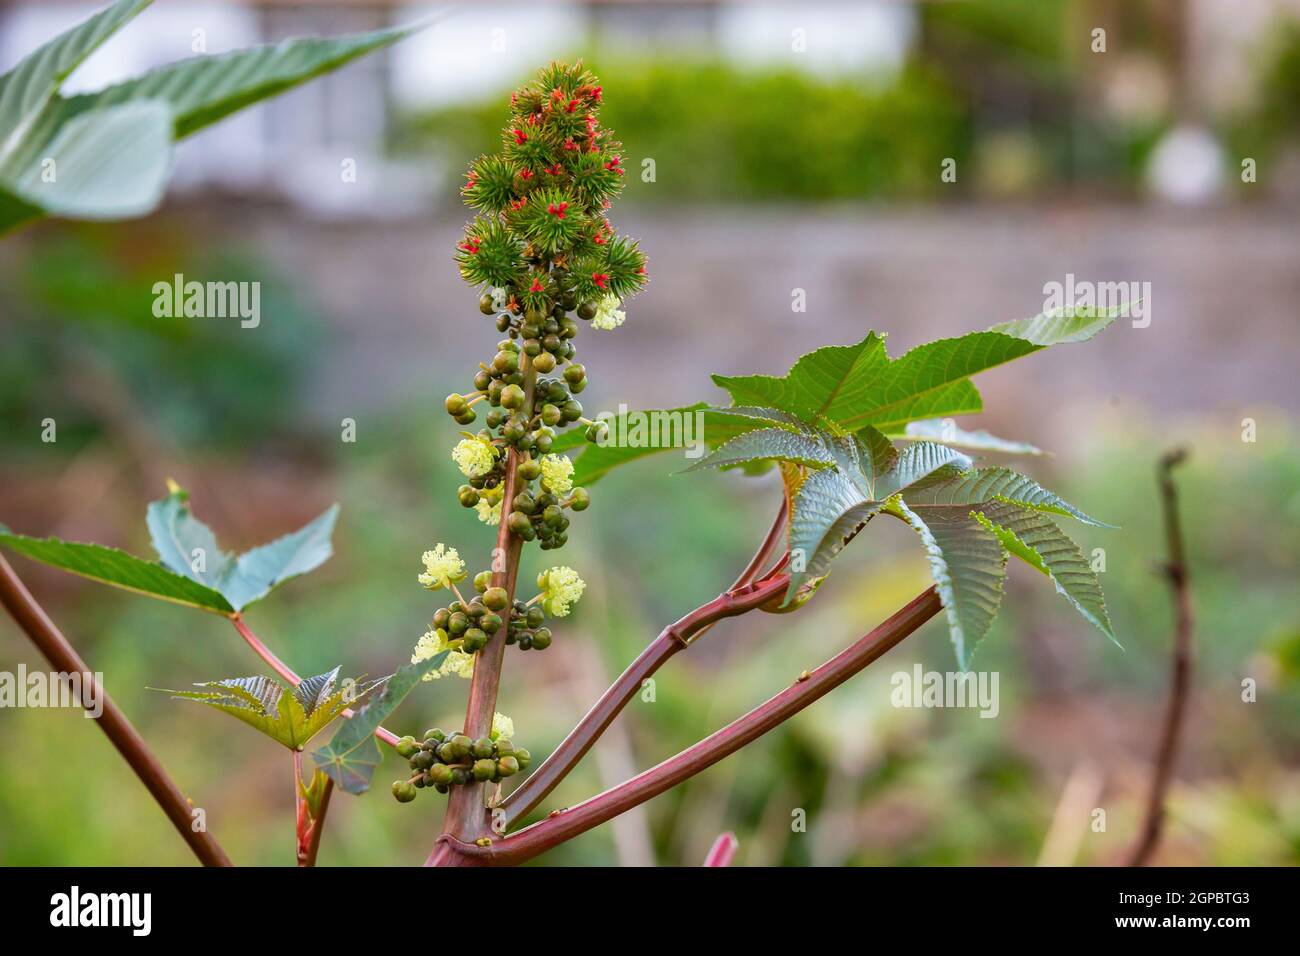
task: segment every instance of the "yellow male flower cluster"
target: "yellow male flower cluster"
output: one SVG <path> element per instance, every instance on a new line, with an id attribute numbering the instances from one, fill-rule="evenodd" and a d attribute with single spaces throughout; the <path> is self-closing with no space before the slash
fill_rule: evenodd
<path id="1" fill-rule="evenodd" d="M 498 712 L 494 714 L 490 736 L 494 741 L 501 737 L 511 739 L 514 737 L 515 729 L 512 719 Z"/>
<path id="2" fill-rule="evenodd" d="M 467 578 L 467 570 L 456 549 L 445 547 L 443 543 L 438 543 L 433 550 L 425 551 L 422 556 L 426 571 L 418 575 L 417 581 L 427 589 L 434 590 L 450 587 Z"/>
<path id="3" fill-rule="evenodd" d="M 502 488 L 498 486 L 491 489 L 486 489 L 480 492 L 479 500 L 475 506 L 475 511 L 480 521 L 489 525 L 498 525 L 501 521 L 503 493 Z"/>
<path id="4" fill-rule="evenodd" d="M 570 491 L 573 485 L 572 478 L 574 467 L 572 460 L 566 456 L 554 454 L 546 454 L 540 460 L 541 480 L 546 489 L 557 495 L 562 495 Z"/>
<path id="5" fill-rule="evenodd" d="M 432 681 L 451 674 L 467 679 L 472 678 L 474 666 L 474 657 L 459 650 L 449 648 L 450 641 L 446 632 L 440 628 L 425 633 L 418 641 L 411 658 L 411 663 L 416 664 L 428 659 L 444 651 L 449 651 L 447 658 L 439 667 L 423 676 L 422 681 Z"/>
<path id="6" fill-rule="evenodd" d="M 581 598 L 585 590 L 586 584 L 571 567 L 557 566 L 542 572 L 538 575 L 537 584 L 542 593 L 542 607 L 547 614 L 554 617 L 564 617 L 570 613 L 571 605 Z"/>
<path id="7" fill-rule="evenodd" d="M 496 462 L 497 452 L 491 442 L 478 437 L 464 438 L 452 449 L 452 458 L 465 476 L 471 478 L 479 477 L 488 473 L 492 470 Z"/>
<path id="8" fill-rule="evenodd" d="M 625 320 L 625 313 L 617 307 L 622 303 L 616 295 L 608 294 L 597 302 L 595 315 L 591 321 L 591 326 L 596 329 L 605 330 L 611 330 L 623 324 Z"/>

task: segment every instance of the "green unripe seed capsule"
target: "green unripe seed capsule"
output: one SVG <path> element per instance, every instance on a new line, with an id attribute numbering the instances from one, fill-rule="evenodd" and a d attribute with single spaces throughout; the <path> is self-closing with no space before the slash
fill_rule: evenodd
<path id="1" fill-rule="evenodd" d="M 541 606 L 534 606 L 529 608 L 526 614 L 525 620 L 528 627 L 535 628 L 539 627 L 545 622 L 545 616 Z"/>
<path id="2" fill-rule="evenodd" d="M 504 588 L 498 587 L 493 587 L 486 590 L 483 595 L 483 602 L 486 607 L 493 611 L 500 611 L 506 608 L 509 603 L 509 597 L 507 592 Z"/>
<path id="3" fill-rule="evenodd" d="M 512 410 L 520 408 L 523 405 L 525 396 L 523 389 L 519 385 L 511 384 L 502 389 L 500 399 L 501 405 Z M 522 435 L 522 429 L 520 429 L 520 435 Z"/>
<path id="4" fill-rule="evenodd" d="M 562 418 L 562 413 L 559 407 L 552 404 L 548 403 L 542 406 L 541 414 L 541 418 L 544 424 L 551 426 L 558 425 Z"/>
<path id="5" fill-rule="evenodd" d="M 520 771 L 520 764 L 515 756 L 501 757 L 496 763 L 496 769 L 499 774 L 504 777 L 512 776 Z"/>
<path id="6" fill-rule="evenodd" d="M 495 742 L 496 752 L 499 757 L 511 756 L 514 752 L 512 741 L 508 738 L 504 737 L 500 737 Z"/>
<path id="7" fill-rule="evenodd" d="M 544 522 L 551 527 L 557 527 L 560 523 L 564 516 L 562 510 L 556 505 L 551 505 L 544 510 L 542 516 Z"/>
<path id="8" fill-rule="evenodd" d="M 445 738 L 445 733 L 439 728 L 434 727 L 426 731 L 424 738 L 427 741 L 434 741 L 441 743 Z"/>
<path id="9" fill-rule="evenodd" d="M 480 593 L 484 592 L 491 586 L 492 572 L 488 569 L 477 574 L 474 579 L 474 587 Z"/>
<path id="10" fill-rule="evenodd" d="M 536 356 L 532 360 L 534 368 L 539 372 L 546 375 L 555 369 L 557 362 L 555 357 L 551 352 L 543 351 Z M 547 339 L 552 338 L 548 335 Z"/>
<path id="11" fill-rule="evenodd" d="M 536 508 L 536 502 L 532 495 L 526 491 L 518 493 L 513 500 L 513 504 L 512 511 L 527 514 L 531 514 Z"/>
<path id="12" fill-rule="evenodd" d="M 455 611 L 449 617 L 447 629 L 449 635 L 456 637 L 463 635 L 469 626 L 469 620 L 467 615 L 462 611 Z"/>
<path id="13" fill-rule="evenodd" d="M 482 649 L 486 644 L 487 640 L 487 636 L 483 630 L 475 627 L 467 629 L 463 637 L 463 648 L 467 653 L 472 653 Z"/>
<path id="14" fill-rule="evenodd" d="M 496 311 L 494 306 L 492 294 L 488 293 L 484 293 L 480 298 L 479 305 L 481 312 L 486 315 L 491 315 Z"/>
<path id="15" fill-rule="evenodd" d="M 515 748 L 514 753 L 514 757 L 518 762 L 521 769 L 526 769 L 531 761 L 531 754 L 527 749 L 521 748 Z"/>
<path id="16" fill-rule="evenodd" d="M 411 765 L 413 769 L 422 770 L 427 770 L 435 761 L 434 755 L 429 751 L 421 749 L 411 760 Z"/>
<path id="17" fill-rule="evenodd" d="M 415 755 L 419 750 L 419 746 L 413 736 L 408 735 L 400 738 L 396 747 L 397 752 L 404 758 L 409 759 Z"/>
<path id="18" fill-rule="evenodd" d="M 436 751 L 439 758 L 444 764 L 454 762 L 457 758 L 455 755 L 455 749 L 451 741 L 447 740 L 440 745 Z"/>
<path id="19" fill-rule="evenodd" d="M 472 771 L 474 779 L 481 782 L 491 780 L 496 774 L 497 765 L 491 758 L 486 759 L 481 759 L 474 762 Z"/>
<path id="20" fill-rule="evenodd" d="M 495 324 L 496 329 L 501 332 L 505 332 L 511 329 L 512 320 L 508 314 L 502 314 L 497 317 Z"/>
<path id="21" fill-rule="evenodd" d="M 450 616 L 450 610 L 443 608 L 435 612 L 433 616 L 432 622 L 435 629 L 439 629 L 446 630 Z"/>
<path id="22" fill-rule="evenodd" d="M 467 508 L 473 507 L 479 503 L 480 497 L 479 492 L 471 486 L 462 486 L 458 494 L 459 501 L 461 505 Z"/>
<path id="23" fill-rule="evenodd" d="M 480 628 L 489 635 L 495 634 L 502 627 L 502 618 L 498 615 L 494 613 L 488 613 L 483 616 L 479 623 Z"/>
<path id="24" fill-rule="evenodd" d="M 530 459 L 519 464 L 517 471 L 520 477 L 526 481 L 531 481 L 535 480 L 539 477 L 541 472 L 540 464 L 537 460 Z"/>
<path id="25" fill-rule="evenodd" d="M 545 628 L 539 628 L 533 633 L 532 640 L 533 649 L 543 650 L 550 646 L 552 639 L 551 632 Z"/>
<path id="26" fill-rule="evenodd" d="M 500 374 L 507 375 L 517 371 L 519 364 L 519 358 L 517 354 L 510 351 L 502 350 L 495 354 L 492 364 L 493 369 Z"/>
<path id="27" fill-rule="evenodd" d="M 580 402 L 573 400 L 564 403 L 561 410 L 564 420 L 570 422 L 576 421 L 583 416 L 583 407 Z"/>
<path id="28" fill-rule="evenodd" d="M 535 436 L 534 443 L 538 453 L 544 455 L 550 452 L 553 444 L 553 440 L 552 436 L 541 431 Z"/>
<path id="29" fill-rule="evenodd" d="M 392 792 L 397 801 L 403 803 L 410 802 L 416 798 L 416 790 L 415 785 L 407 781 L 400 780 L 394 782 L 392 786 Z"/>
<path id="30" fill-rule="evenodd" d="M 493 756 L 494 750 L 494 745 L 490 737 L 482 737 L 474 741 L 473 748 L 473 754 L 476 759 L 480 759 Z"/>
<path id="31" fill-rule="evenodd" d="M 597 312 L 597 307 L 595 303 L 589 302 L 584 302 L 578 305 L 576 312 L 579 318 L 589 321 L 594 318 Z"/>
<path id="32" fill-rule="evenodd" d="M 452 785 L 460 786 L 468 783 L 471 779 L 471 774 L 467 771 L 461 768 L 455 768 L 452 772 Z"/>
<path id="33" fill-rule="evenodd" d="M 448 413 L 453 416 L 458 416 L 464 413 L 467 408 L 467 403 L 464 397 L 458 393 L 450 393 L 445 400 L 445 408 Z"/>
<path id="34" fill-rule="evenodd" d="M 536 357 L 543 351 L 541 341 L 535 337 L 527 337 L 523 344 L 523 352 L 530 357 Z"/>
<path id="35" fill-rule="evenodd" d="M 452 782 L 452 769 L 444 764 L 436 764 L 429 769 L 428 774 L 435 787 L 447 787 Z"/>
<path id="36" fill-rule="evenodd" d="M 477 417 L 477 412 L 471 408 L 467 408 L 463 414 L 454 416 L 454 420 L 461 425 L 467 425 L 473 423 Z"/>
<path id="37" fill-rule="evenodd" d="M 570 386 L 574 385 L 584 380 L 586 376 L 585 367 L 580 364 L 571 364 L 564 369 L 563 376 Z"/>

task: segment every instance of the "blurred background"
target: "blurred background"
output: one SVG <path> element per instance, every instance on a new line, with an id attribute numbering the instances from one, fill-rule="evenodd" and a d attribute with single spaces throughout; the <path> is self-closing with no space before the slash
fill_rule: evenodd
<path id="1" fill-rule="evenodd" d="M 227 547 L 249 548 L 342 503 L 333 560 L 249 612 L 250 625 L 301 673 L 385 674 L 405 661 L 437 602 L 414 583 L 421 551 L 440 540 L 486 562 L 490 534 L 455 502 L 454 428 L 441 405 L 498 338 L 451 262 L 467 213 L 456 194 L 467 161 L 496 146 L 509 90 L 551 58 L 582 58 L 602 77 L 606 121 L 626 144 L 627 188 L 612 218 L 649 253 L 651 282 L 617 332 L 584 335 L 588 411 L 723 399 L 708 373 L 781 372 L 805 350 L 885 331 L 892 351 L 1042 311 L 1045 282 L 1149 281 L 1149 328 L 1122 321 L 1089 345 L 1061 347 L 978 377 L 987 413 L 958 422 L 1050 448 L 1052 457 L 1013 463 L 1121 530 L 1069 529 L 1086 551 L 1105 549 L 1103 584 L 1124 652 L 1110 645 L 1024 567 L 1012 568 L 1004 609 L 975 666 L 1000 672 L 1001 714 L 890 707 L 892 672 L 955 667 L 943 626 L 935 621 L 832 696 L 693 781 L 550 854 L 552 864 L 698 864 L 718 831 L 737 832 L 740 864 L 1119 864 L 1136 835 L 1164 698 L 1172 626 L 1153 468 L 1161 450 L 1185 443 L 1193 458 L 1179 473 L 1197 617 L 1195 686 L 1159 863 L 1292 864 L 1300 861 L 1300 451 L 1296 444 L 1300 178 L 1300 0 L 980 0 L 976 2 L 540 2 L 431 8 L 369 0 L 228 3 L 161 0 L 83 65 L 69 87 L 89 90 L 200 49 L 212 53 L 296 34 L 366 29 L 438 13 L 426 32 L 182 143 L 166 207 L 140 222 L 104 225 L 46 223 L 0 242 L 0 521 L 23 533 L 98 541 L 150 555 L 143 510 L 174 476 Z M 663 626 L 730 583 L 766 529 L 780 493 L 773 477 L 671 476 L 682 464 L 665 455 L 601 481 L 561 557 L 589 581 L 588 593 L 546 654 L 508 655 L 501 705 L 534 755 L 547 754 L 602 689 Z M 293 860 L 291 767 L 282 749 L 222 716 L 145 690 L 261 671 L 260 663 L 220 619 L 120 593 L 15 558 L 14 564 L 150 742 L 236 862 L 288 866 Z M 655 702 L 637 701 L 543 809 L 569 804 L 667 757 L 749 709 L 874 625 L 927 584 L 925 560 L 907 528 L 872 523 L 804 613 L 724 624 L 658 674 Z M 189 864 L 189 852 L 95 726 L 75 711 L 0 710 L 0 864 Z M 419 863 L 440 827 L 438 800 L 399 807 L 386 792 L 400 762 L 389 756 L 366 797 L 335 797 L 321 851 L 322 865 Z M 262 323 L 154 318 L 152 285 L 173 277 L 261 282 Z M 0 70 L 93 9 L 95 4 L 49 0 L 0 4 Z M 417 689 L 390 725 L 402 732 L 459 725 L 468 684 L 451 677 Z M 8 618 L 0 620 L 0 670 L 48 668 Z M 45 418 L 57 421 L 57 443 L 40 441 Z"/>

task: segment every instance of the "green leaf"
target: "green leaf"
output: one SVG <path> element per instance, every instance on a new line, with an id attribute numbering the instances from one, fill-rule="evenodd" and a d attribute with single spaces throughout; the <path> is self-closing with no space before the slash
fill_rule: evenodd
<path id="1" fill-rule="evenodd" d="M 160 100 L 170 105 L 175 118 L 175 139 L 187 136 L 251 104 L 272 97 L 408 36 L 413 27 L 387 29 L 335 38 L 303 37 L 218 55 L 197 56 L 166 65 L 98 92 L 68 97 L 65 108 L 68 115 L 143 99 Z"/>
<path id="2" fill-rule="evenodd" d="M 730 415 L 701 403 L 680 408 L 631 411 L 604 419 L 609 429 L 608 437 L 599 444 L 589 443 L 584 436 L 585 429 L 575 428 L 562 433 L 552 446 L 552 453 L 560 453 L 582 447 L 586 448 L 575 459 L 574 485 L 589 485 L 620 465 L 666 451 L 676 451 L 688 459 L 697 458 L 708 445 L 714 447 L 744 432 L 755 429 L 759 423 L 750 418 Z M 684 444 L 689 437 L 691 448 Z"/>
<path id="3" fill-rule="evenodd" d="M 221 593 L 233 608 L 238 611 L 261 599 L 282 582 L 315 569 L 332 555 L 331 537 L 339 508 L 334 505 L 301 529 L 236 557 L 221 550 L 211 529 L 193 515 L 185 492 L 177 490 L 162 500 L 149 504 L 147 522 L 155 549 L 164 565 L 174 571 Z"/>
<path id="4" fill-rule="evenodd" d="M 10 176 L 8 187 L 26 203 L 48 214 L 95 220 L 140 216 L 155 207 L 164 193 L 171 166 L 171 112 L 163 102 L 141 101 L 78 116 L 58 127 L 52 139 L 41 148 L 39 157 Z M 0 219 L 0 230 L 7 225 Z M 47 178 L 47 168 L 54 178 Z"/>
<path id="5" fill-rule="evenodd" d="M 834 464 L 837 459 L 825 442 L 814 434 L 796 433 L 783 428 L 759 428 L 742 434 L 724 443 L 708 456 L 683 469 L 687 472 L 708 468 L 730 466 L 763 460 L 779 460 L 801 465 L 818 468 Z"/>
<path id="6" fill-rule="evenodd" d="M 928 475 L 970 467 L 969 458 L 949 448 L 927 443 L 915 444 L 899 455 L 885 437 L 869 427 L 850 436 L 832 441 L 839 454 L 836 466 L 810 473 L 798 488 L 792 500 L 789 533 L 792 567 L 787 603 L 807 583 L 828 574 L 831 561 L 873 517 L 881 511 L 890 497 Z"/>
<path id="7" fill-rule="evenodd" d="M 62 82 L 92 53 L 127 22 L 148 6 L 151 0 L 119 0 L 44 44 L 19 62 L 13 69 L 0 77 L 0 167 L 11 153 L 36 119 L 56 95 Z"/>
<path id="8" fill-rule="evenodd" d="M 1097 576 L 1079 548 L 1051 519 L 1040 513 L 1014 505 L 1001 502 L 992 502 L 981 507 L 974 515 L 998 537 L 1007 551 L 1049 577 L 1060 594 L 1088 621 L 1120 647 L 1106 610 L 1103 592 Z"/>
<path id="9" fill-rule="evenodd" d="M 1058 343 L 1083 341 L 1095 335 L 1124 311 L 1122 307 L 1073 315 L 1045 315 L 1002 324 L 984 332 L 975 332 L 922 345 L 893 360 L 887 355 L 883 338 L 872 331 L 857 345 L 824 347 L 801 357 L 785 376 L 712 376 L 715 383 L 729 391 L 736 404 L 774 407 L 813 423 L 825 421 L 837 427 L 850 430 L 869 423 L 884 431 L 901 430 L 910 421 L 979 412 L 983 404 L 969 376 Z"/>
<path id="10" fill-rule="evenodd" d="M 441 666 L 449 652 L 444 651 L 418 663 L 404 666 L 384 682 L 382 687 L 359 712 L 341 724 L 328 744 L 313 752 L 312 756 L 319 768 L 333 779 L 336 785 L 348 793 L 359 794 L 368 790 L 373 773 L 382 757 L 373 735 L 380 725 L 425 675 Z"/>
<path id="11" fill-rule="evenodd" d="M 172 143 L 249 105 L 282 92 L 390 44 L 414 31 L 408 27 L 334 38 L 301 38 L 216 56 L 200 56 L 174 63 L 97 92 L 62 98 L 58 92 L 63 81 L 90 53 L 150 1 L 122 0 L 41 47 L 0 80 L 0 233 L 45 214 L 87 219 L 121 218 L 145 214 L 156 206 L 164 192 L 170 168 Z"/>
<path id="12" fill-rule="evenodd" d="M 211 529 L 192 514 L 186 493 L 177 489 L 161 500 L 149 503 L 146 513 L 146 522 L 153 546 L 164 566 L 177 573 L 224 594 L 223 580 L 235 566 L 235 557 L 221 550 Z M 231 602 L 236 611 L 240 609 Z"/>
<path id="13" fill-rule="evenodd" d="M 1090 525 L 1108 528 L 1115 527 L 1092 518 L 1054 493 L 1049 491 L 1032 479 L 1004 467 L 974 470 L 957 476 L 940 476 L 913 487 L 906 495 L 909 505 L 978 505 L 997 500 L 1019 505 L 1037 511 L 1043 511 L 1071 517 Z"/>
<path id="14" fill-rule="evenodd" d="M 890 507 L 917 532 L 925 548 L 933 580 L 944 608 L 951 638 L 960 667 L 967 671 L 976 645 L 986 634 L 999 608 L 1002 596 L 1007 554 L 997 536 L 974 517 L 951 508 L 910 508 L 900 499 L 894 499 Z"/>
<path id="15" fill-rule="evenodd" d="M 0 526 L 0 543 L 16 552 L 55 567 L 123 589 L 223 615 L 230 614 L 235 610 L 221 593 L 186 576 L 179 575 L 156 563 L 146 561 L 117 549 L 89 543 L 66 542 L 55 538 L 38 539 L 11 533 Z"/>
<path id="16" fill-rule="evenodd" d="M 284 581 L 311 571 L 323 564 L 333 553 L 331 539 L 339 509 L 337 503 L 303 527 L 268 544 L 257 547 L 239 556 L 234 569 L 222 584 L 222 591 L 238 610 L 262 598 Z"/>
<path id="17" fill-rule="evenodd" d="M 1019 320 L 1015 320 L 993 326 L 990 330 L 1023 339 L 1040 347 L 1088 341 L 1108 326 L 1117 318 L 1126 314 L 1133 303 L 1125 303 L 1109 309 L 1090 308 L 1066 310 L 1058 310 Z"/>
<path id="18" fill-rule="evenodd" d="M 894 436 L 912 440 L 926 440 L 977 451 L 990 451 L 1008 454 L 1039 455 L 1045 454 L 1042 450 L 1031 444 L 999 438 L 983 430 L 968 431 L 957 427 L 948 419 L 927 419 L 908 423 L 902 432 Z"/>
<path id="19" fill-rule="evenodd" d="M 196 684 L 202 691 L 163 691 L 178 699 L 200 702 L 233 716 L 291 750 L 302 750 L 311 739 L 353 703 L 358 701 L 380 682 L 345 682 L 343 686 L 337 686 L 339 667 L 330 671 L 307 679 L 287 693 L 279 683 L 264 676 L 226 679 Z"/>

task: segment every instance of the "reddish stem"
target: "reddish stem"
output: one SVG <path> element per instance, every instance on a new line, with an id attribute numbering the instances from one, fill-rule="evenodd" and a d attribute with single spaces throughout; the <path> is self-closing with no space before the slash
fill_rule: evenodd
<path id="1" fill-rule="evenodd" d="M 514 865 L 523 863 L 674 787 L 741 748 L 816 701 L 886 653 L 941 610 L 942 605 L 935 589 L 930 588 L 837 656 L 810 673 L 803 674 L 793 685 L 711 736 L 645 772 L 574 807 L 553 813 L 550 817 L 494 843 L 483 846 L 460 843 L 445 834 L 430 863 L 445 865 Z"/>
<path id="2" fill-rule="evenodd" d="M 728 867 L 732 862 L 738 847 L 738 840 L 732 832 L 724 832 L 716 838 L 707 855 L 702 865 L 707 868 L 720 867 Z"/>
<path id="3" fill-rule="evenodd" d="M 643 681 L 654 673 L 669 659 L 715 622 L 753 610 L 780 594 L 788 585 L 788 576 L 782 575 L 757 585 L 749 585 L 723 594 L 694 610 L 663 630 L 608 689 L 561 743 L 524 782 L 501 803 L 508 825 L 523 817 L 545 798 L 580 761 L 626 705 L 641 688 Z"/>
<path id="4" fill-rule="evenodd" d="M 83 688 L 83 693 L 96 692 L 96 699 L 102 701 L 103 710 L 96 722 L 164 811 L 176 829 L 202 863 L 207 866 L 230 866 L 231 862 L 215 839 L 207 831 L 195 832 L 191 804 L 170 777 L 142 738 L 105 690 L 91 677 L 91 688 Z M 41 652 L 58 671 L 69 674 L 91 675 L 89 668 L 30 593 L 5 559 L 0 555 L 0 600 L 14 619 Z"/>

